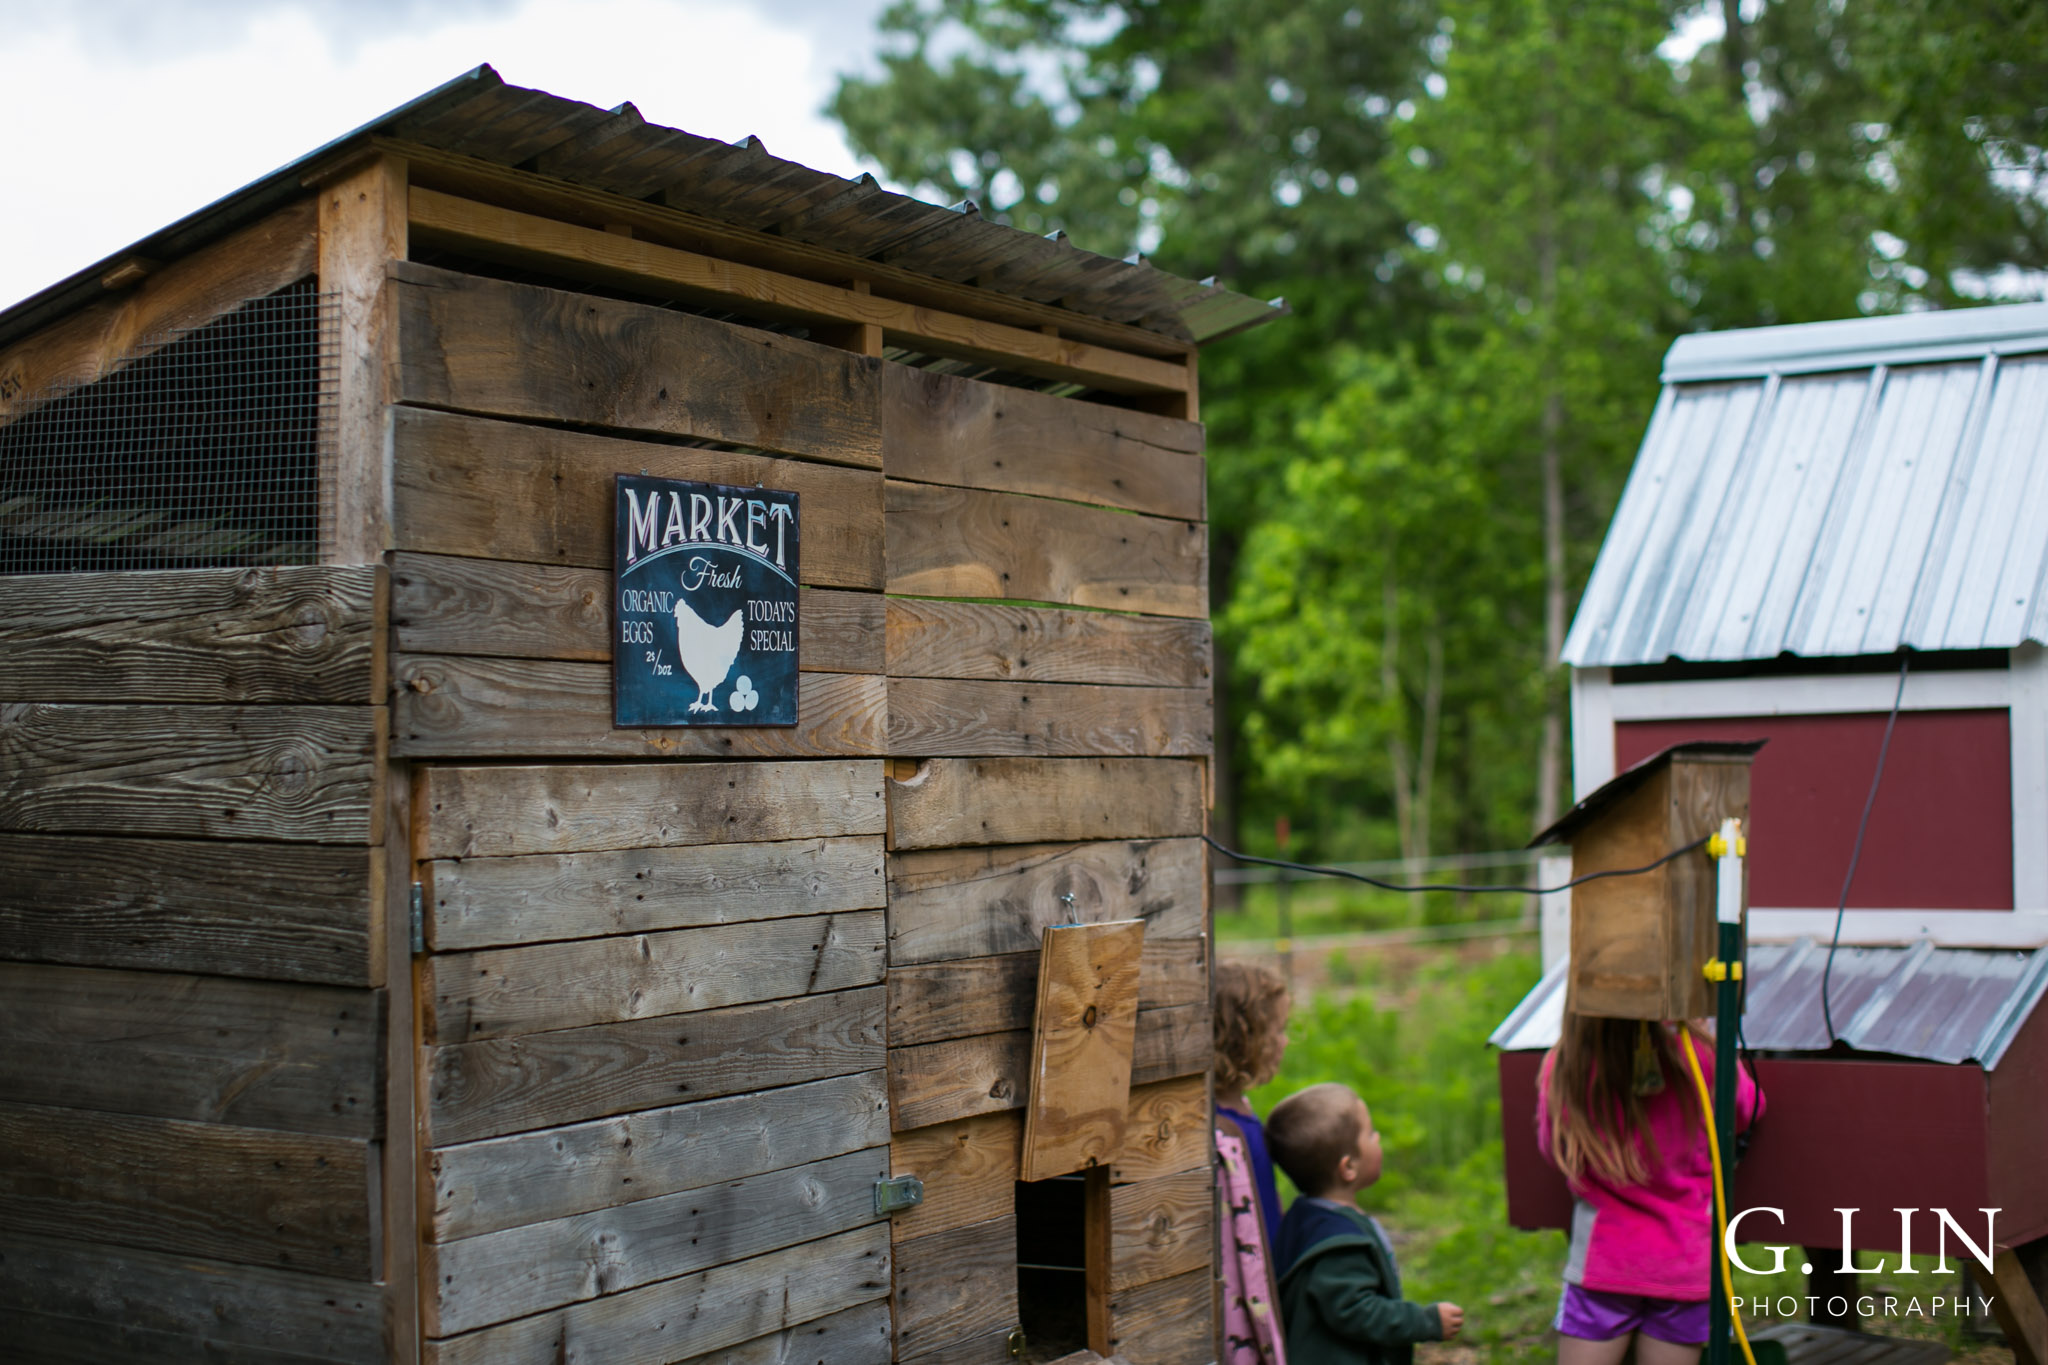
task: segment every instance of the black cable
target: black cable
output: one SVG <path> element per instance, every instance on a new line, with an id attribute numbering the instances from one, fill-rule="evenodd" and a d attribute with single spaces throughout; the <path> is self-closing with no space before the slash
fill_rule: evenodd
<path id="1" fill-rule="evenodd" d="M 1884 769 L 1890 741 L 1901 706 L 1910 663 L 1910 655 L 1902 655 L 1898 686 L 1881 744 L 1876 767 L 1868 792 L 1839 899 L 1836 918 L 1824 969 L 1821 991 L 1824 1022 L 1831 1047 L 1839 1039 L 1832 1022 L 1830 1002 L 1831 970 L 1839 942 L 1847 900 L 1858 865 L 1867 827 Z"/>
<path id="2" fill-rule="evenodd" d="M 1637 868 L 1609 870 L 1589 873 L 1551 888 L 1519 886 L 1438 884 L 1404 885 L 1342 869 L 1253 856 L 1229 848 L 1208 835 L 1202 835 L 1203 840 L 1216 850 L 1239 861 L 1316 874 L 1348 878 L 1382 889 L 1399 892 L 1448 892 L 1471 893 L 1498 892 L 1531 895 L 1548 895 L 1597 879 L 1645 874 L 1703 846 L 1711 836 L 1705 836 L 1667 853 L 1652 863 Z"/>

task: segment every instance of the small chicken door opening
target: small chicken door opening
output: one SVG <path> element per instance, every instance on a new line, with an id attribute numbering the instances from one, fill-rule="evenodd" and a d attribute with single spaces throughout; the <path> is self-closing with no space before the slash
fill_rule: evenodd
<path id="1" fill-rule="evenodd" d="M 1015 1185 L 1019 1322 L 1025 1338 L 1023 1360 L 1046 1363 L 1087 1348 L 1108 1355 L 1109 1169 L 1098 1167 L 1083 1172 Z"/>

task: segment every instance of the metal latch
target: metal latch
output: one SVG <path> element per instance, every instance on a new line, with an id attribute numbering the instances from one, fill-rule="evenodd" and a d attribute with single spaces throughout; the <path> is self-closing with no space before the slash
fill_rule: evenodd
<path id="1" fill-rule="evenodd" d="M 426 952 L 424 919 L 424 896 L 422 883 L 416 881 L 411 884 L 409 910 L 410 952 L 416 956 Z"/>
<path id="2" fill-rule="evenodd" d="M 1024 1332 L 1020 1329 L 1014 1329 L 1008 1335 L 1006 1341 L 1007 1353 L 1010 1357 L 1021 1359 L 1027 1347 L 1027 1342 Z"/>
<path id="3" fill-rule="evenodd" d="M 920 1178 L 912 1173 L 875 1181 L 873 1203 L 876 1216 L 886 1216 L 918 1206 L 923 1201 L 924 1187 Z"/>

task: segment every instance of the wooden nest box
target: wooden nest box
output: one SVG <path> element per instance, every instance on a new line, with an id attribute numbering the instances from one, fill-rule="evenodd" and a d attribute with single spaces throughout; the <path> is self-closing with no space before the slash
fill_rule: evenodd
<path id="1" fill-rule="evenodd" d="M 1600 878 L 1572 889 L 1566 1012 L 1624 1019 L 1669 1020 L 1706 1017 L 1713 1011 L 1712 987 L 1700 969 L 1717 951 L 1715 862 L 1702 847 L 1638 875 Z M 1565 844 L 1572 850 L 1572 876 L 1647 866 L 1671 852 L 1715 833 L 1726 818 L 1738 819 L 1747 832 L 1751 761 L 1760 743 L 1691 743 L 1674 746 L 1629 769 L 1590 794 L 1530 845 Z"/>

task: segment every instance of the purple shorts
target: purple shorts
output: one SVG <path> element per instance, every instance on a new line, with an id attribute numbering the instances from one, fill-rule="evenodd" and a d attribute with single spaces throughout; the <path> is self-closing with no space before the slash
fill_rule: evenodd
<path id="1" fill-rule="evenodd" d="M 1608 1341 L 1638 1332 L 1666 1343 L 1685 1345 L 1703 1344 L 1708 1340 L 1710 1315 L 1707 1301 L 1681 1301 L 1657 1297 L 1597 1291 L 1566 1283 L 1553 1327 L 1561 1334 L 1596 1341 Z"/>

